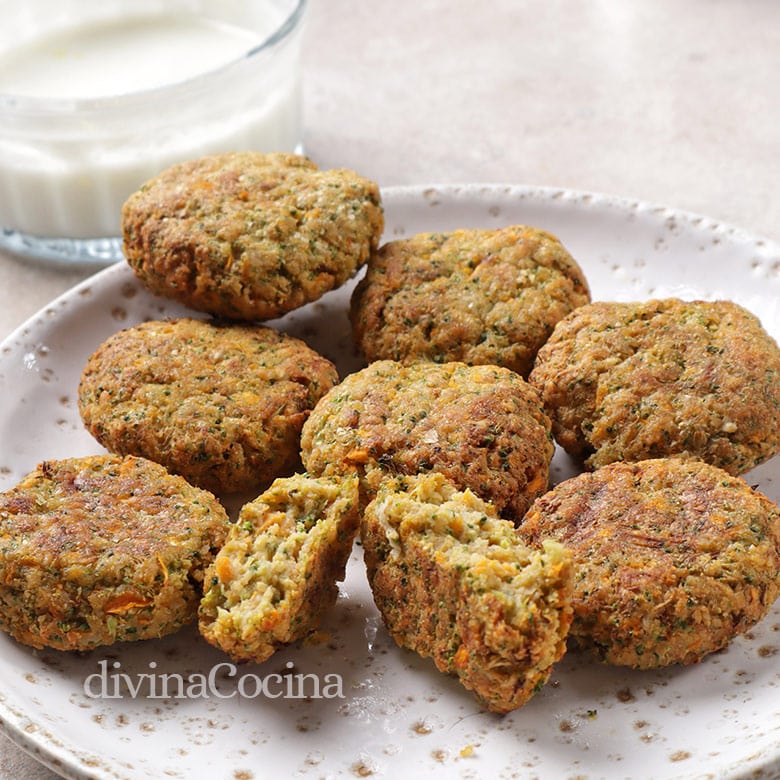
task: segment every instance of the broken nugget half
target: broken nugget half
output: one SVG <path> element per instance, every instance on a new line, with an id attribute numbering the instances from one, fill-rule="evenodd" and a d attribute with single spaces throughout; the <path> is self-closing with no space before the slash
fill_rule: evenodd
<path id="1" fill-rule="evenodd" d="M 16 486 L 0 495 L 0 628 L 20 642 L 36 648 L 83 651 L 115 642 L 153 638 L 169 634 L 196 618 L 204 571 L 222 544 L 230 526 L 227 514 L 214 496 L 169 473 L 157 463 L 131 456 L 102 455 L 43 462 Z"/>
<path id="2" fill-rule="evenodd" d="M 199 625 L 202 636 L 237 661 L 264 662 L 280 647 L 305 637 L 318 626 L 323 613 L 335 602 L 338 592 L 337 580 L 342 580 L 359 522 L 358 479 L 354 476 L 339 480 L 295 475 L 289 478 L 277 479 L 266 492 L 242 508 L 224 546 L 206 573 L 204 594 L 199 613 Z"/>
<path id="3" fill-rule="evenodd" d="M 572 618 L 572 566 L 570 556 L 558 542 L 546 542 L 537 550 L 527 547 L 518 539 L 513 524 L 498 517 L 495 508 L 467 489 L 461 493 L 439 473 L 386 481 L 366 510 L 360 529 L 373 597 L 388 630 L 398 644 L 432 660 L 440 671 L 453 674 L 490 710 L 504 714 L 521 706 L 548 680 L 553 664 L 564 655 L 566 635 Z"/>

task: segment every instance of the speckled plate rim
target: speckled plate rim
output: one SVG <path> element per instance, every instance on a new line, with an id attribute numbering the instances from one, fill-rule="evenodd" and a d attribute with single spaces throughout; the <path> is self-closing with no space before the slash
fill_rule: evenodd
<path id="1" fill-rule="evenodd" d="M 422 186 L 402 186 L 382 188 L 383 199 L 389 218 L 384 240 L 389 240 L 404 233 L 393 228 L 392 212 L 399 206 L 425 206 L 446 210 L 454 204 L 479 207 L 487 205 L 489 215 L 502 225 L 502 207 L 523 202 L 553 213 L 560 207 L 567 211 L 573 207 L 587 220 L 592 218 L 596 227 L 601 214 L 612 211 L 631 221 L 632 215 L 656 223 L 658 227 L 679 234 L 690 234 L 694 242 L 703 245 L 727 244 L 739 253 L 757 280 L 768 279 L 775 285 L 780 277 L 780 244 L 705 216 L 639 200 L 599 193 L 551 187 L 484 183 L 480 184 L 434 184 Z M 44 730 L 30 730 L 30 721 L 25 712 L 10 705 L 0 690 L 0 729 L 18 745 L 61 776 L 71 778 L 113 777 L 114 773 L 104 772 L 90 760 L 89 748 L 76 745 L 64 745 Z M 123 279 L 132 279 L 132 273 L 122 263 L 101 270 L 54 300 L 8 336 L 0 346 L 0 371 L 4 370 L 8 354 L 36 333 L 43 325 L 53 323 L 63 305 L 77 299 L 86 290 L 99 297 Z M 780 776 L 780 736 L 773 751 L 745 756 L 707 776 L 727 778 Z M 770 322 L 762 318 L 766 327 L 777 338 L 780 334 L 780 317 L 777 306 L 768 306 Z M 773 713 L 778 722 L 771 730 L 780 734 L 780 711 Z M 698 771 L 673 775 L 679 777 L 698 776 Z M 597 284 L 592 284 L 595 299 L 599 297 Z M 658 296 L 676 293 L 659 289 Z M 593 274 L 587 270 L 589 281 L 593 282 Z M 560 236 L 565 244 L 570 247 L 565 236 Z M 451 227 L 470 227 L 460 223 Z M 608 266 L 610 257 L 602 260 Z"/>

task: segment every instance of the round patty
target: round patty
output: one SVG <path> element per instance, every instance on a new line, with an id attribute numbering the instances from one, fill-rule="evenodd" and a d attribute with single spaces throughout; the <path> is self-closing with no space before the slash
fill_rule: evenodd
<path id="1" fill-rule="evenodd" d="M 368 360 L 389 359 L 407 362 L 426 360 L 502 365 L 527 377 L 536 354 L 562 317 L 590 300 L 587 282 L 575 261 L 555 236 L 533 227 L 518 225 L 498 230 L 460 230 L 448 233 L 427 233 L 387 243 L 369 259 L 367 274 L 354 291 L 351 312 L 355 341 Z"/>
<path id="2" fill-rule="evenodd" d="M 339 380 L 334 365 L 299 340 L 264 326 L 230 325 L 184 318 L 166 321 L 150 321 L 114 334 L 89 358 L 79 385 L 79 409 L 85 425 L 100 443 L 113 452 L 143 456 L 160 463 L 199 486 L 220 493 L 255 489 L 297 466 L 300 434 L 305 419 L 320 397 Z"/>
<path id="3" fill-rule="evenodd" d="M 106 455 L 44 462 L 14 488 L 0 495 L 0 627 L 20 642 L 37 648 L 50 647 L 61 650 L 85 650 L 114 642 L 152 638 L 172 633 L 196 617 L 204 573 L 223 541 L 230 525 L 226 513 L 214 496 L 187 483 L 183 478 L 168 474 L 162 466 L 140 458 Z"/>
<path id="4" fill-rule="evenodd" d="M 366 260 L 378 243 L 384 225 L 378 185 L 345 169 L 322 171 L 307 158 L 291 154 L 243 152 L 213 155 L 175 165 L 145 184 L 125 202 L 121 216 L 125 257 L 137 276 L 151 291 L 179 301 L 194 309 L 229 318 L 255 320 L 274 318 L 313 300 L 344 283 Z"/>
<path id="5" fill-rule="evenodd" d="M 739 475 L 780 451 L 780 349 L 751 313 L 729 301 L 708 302 L 667 299 L 636 303 L 595 303 L 579 308 L 557 325 L 551 339 L 540 351 L 529 381 L 540 390 L 558 442 L 571 454 L 587 456 L 586 467 L 597 468 L 614 461 L 630 461 L 674 455 L 693 456 Z"/>
<path id="6" fill-rule="evenodd" d="M 574 620 L 569 634 L 607 663 L 642 668 L 653 668 L 675 663 L 692 663 L 725 646 L 734 636 L 750 628 L 768 612 L 780 588 L 780 515 L 778 507 L 743 481 L 718 468 L 699 461 L 670 458 L 609 465 L 594 472 L 587 472 L 561 483 L 533 504 L 517 533 L 532 546 L 552 537 L 572 552 L 574 561 Z"/>
<path id="7" fill-rule="evenodd" d="M 301 440 L 303 462 L 309 472 L 316 475 L 360 473 L 363 503 L 369 501 L 384 477 L 434 471 L 446 475 L 459 489 L 470 488 L 480 497 L 493 503 L 505 519 L 519 520 L 533 499 L 546 490 L 553 447 L 549 421 L 541 408 L 538 393 L 517 374 L 497 366 L 468 366 L 460 362 L 404 364 L 392 361 L 378 361 L 349 376 L 321 399 L 305 424 Z"/>
<path id="8" fill-rule="evenodd" d="M 470 491 L 460 492 L 439 473 L 384 482 L 375 500 L 368 505 L 360 529 L 373 596 L 388 630 L 398 644 L 433 660 L 440 671 L 452 674 L 490 710 L 505 713 L 522 706 L 548 680 L 553 664 L 565 653 L 565 639 L 572 617 L 572 568 L 570 555 L 558 543 L 546 541 L 542 550 L 530 549 L 519 540 L 512 523 L 499 518 L 493 506 L 480 500 Z"/>

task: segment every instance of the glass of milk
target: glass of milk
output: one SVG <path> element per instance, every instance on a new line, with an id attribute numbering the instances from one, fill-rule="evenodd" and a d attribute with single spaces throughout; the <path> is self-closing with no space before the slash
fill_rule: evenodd
<path id="1" fill-rule="evenodd" d="M 0 189 L 0 248 L 18 254 L 57 262 L 105 264 L 121 258 L 120 219 L 122 204 L 141 184 L 171 164 L 217 151 L 301 151 L 300 39 L 305 0 L 15 0 L 0 0 Z"/>

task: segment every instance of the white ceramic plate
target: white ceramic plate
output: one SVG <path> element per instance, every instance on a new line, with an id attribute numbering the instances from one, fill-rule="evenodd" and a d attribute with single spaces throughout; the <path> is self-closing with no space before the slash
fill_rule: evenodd
<path id="1" fill-rule="evenodd" d="M 339 600 L 316 643 L 280 652 L 264 665 L 240 667 L 230 680 L 219 668 L 217 694 L 194 698 L 154 698 L 140 674 L 179 674 L 186 682 L 228 660 L 189 629 L 163 640 L 123 645 L 82 655 L 33 651 L 0 635 L 0 718 L 9 736 L 62 775 L 81 778 L 227 778 L 371 776 L 486 777 L 626 777 L 637 778 L 777 776 L 780 771 L 780 611 L 778 607 L 749 634 L 696 666 L 649 672 L 611 669 L 572 652 L 555 668 L 549 684 L 521 710 L 502 718 L 483 712 L 468 692 L 436 671 L 431 663 L 397 648 L 385 632 L 374 607 L 356 547 Z M 651 296 L 728 297 L 753 310 L 776 338 L 780 336 L 780 247 L 704 218 L 615 198 L 542 189 L 470 186 L 390 189 L 384 193 L 388 239 L 427 230 L 528 223 L 555 232 L 583 266 L 595 299 L 643 299 Z M 91 454 L 102 450 L 81 427 L 75 401 L 78 376 L 88 356 L 110 333 L 139 321 L 184 312 L 182 308 L 144 292 L 123 264 L 105 270 L 54 302 L 14 334 L 0 347 L 0 488 L 8 488 L 43 459 Z M 360 366 L 352 349 L 346 317 L 350 285 L 276 323 L 335 360 L 343 374 Z M 290 699 L 251 695 L 259 677 L 274 694 L 268 674 L 314 674 L 331 695 L 339 692 L 334 674 L 342 675 L 344 698 Z M 121 672 L 142 687 L 140 696 L 98 700 L 84 694 L 84 680 L 102 669 L 110 686 Z M 746 476 L 777 502 L 780 497 L 780 458 Z M 552 473 L 556 482 L 571 473 L 571 463 L 558 452 Z M 92 678 L 91 693 L 100 693 L 99 678 Z"/>

